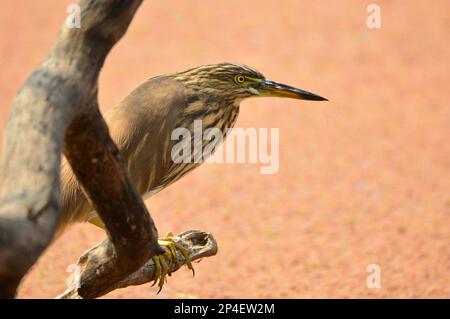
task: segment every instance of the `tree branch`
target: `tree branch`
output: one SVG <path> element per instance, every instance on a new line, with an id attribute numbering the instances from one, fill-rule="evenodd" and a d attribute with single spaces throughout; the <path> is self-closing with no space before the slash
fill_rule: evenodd
<path id="1" fill-rule="evenodd" d="M 199 260 L 199 259 L 212 256 L 216 254 L 218 249 L 217 243 L 212 234 L 196 230 L 190 230 L 182 233 L 174 237 L 174 241 L 180 244 L 188 250 L 191 261 Z M 105 291 L 104 294 L 117 289 L 124 288 L 135 285 L 141 285 L 156 280 L 156 268 L 153 260 L 149 259 L 140 269 L 114 285 L 109 287 L 108 291 Z M 78 299 L 82 298 L 78 293 L 84 284 L 79 272 L 74 274 L 74 280 L 71 287 L 70 287 L 62 294 L 56 297 L 60 299 Z M 166 260 L 171 272 L 175 272 L 185 264 L 185 260 L 181 253 L 177 250 L 177 258 L 175 263 L 170 263 L 166 258 Z M 81 257 L 78 263 L 79 269 L 86 273 L 86 267 L 91 267 L 86 264 L 86 255 L 94 256 L 96 254 L 91 252 L 91 250 Z M 100 247 L 105 242 L 101 242 Z M 104 259 L 101 255 L 100 259 Z"/>
<path id="2" fill-rule="evenodd" d="M 106 228 L 109 238 L 83 256 L 82 285 L 77 293 L 86 298 L 94 298 L 105 294 L 111 286 L 121 280 L 144 264 L 150 257 L 164 252 L 157 242 L 158 234 L 153 221 L 150 216 L 142 199 L 130 179 L 115 144 L 109 136 L 108 129 L 96 105 L 85 112 L 77 116 L 67 131 L 66 140 L 65 155 L 91 203 L 100 216 Z"/>
<path id="3" fill-rule="evenodd" d="M 20 281 L 52 240 L 59 214 L 60 176 L 60 156 L 66 135 L 65 153 L 87 196 L 105 222 L 110 240 L 96 247 L 98 255 L 108 259 L 98 277 L 104 276 L 102 284 L 94 278 L 92 273 L 85 274 L 86 289 L 82 292 L 89 296 L 95 295 L 89 282 L 94 281 L 101 286 L 95 288 L 98 294 L 136 270 L 152 255 L 162 251 L 157 244 L 156 229 L 141 199 L 130 180 L 97 106 L 97 84 L 99 72 L 109 51 L 126 31 L 141 1 L 137 0 L 111 0 L 107 1 L 81 0 L 81 29 L 63 27 L 57 40 L 44 62 L 31 74 L 16 96 L 5 131 L 3 158 L 2 188 L 0 192 L 0 297 L 14 297 Z M 93 266 L 99 261 L 88 257 L 88 262 Z M 87 154 L 82 153 L 86 142 Z M 114 185 L 106 184 L 114 180 Z M 94 136 L 101 137 L 98 142 Z"/>

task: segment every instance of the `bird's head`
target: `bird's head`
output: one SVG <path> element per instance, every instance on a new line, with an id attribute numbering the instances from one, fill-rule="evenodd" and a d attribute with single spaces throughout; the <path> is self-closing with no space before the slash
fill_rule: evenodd
<path id="1" fill-rule="evenodd" d="M 245 98 L 252 97 L 283 97 L 303 100 L 326 101 L 327 99 L 312 93 L 290 86 L 268 80 L 259 72 L 247 66 L 229 63 L 221 63 L 215 64 L 205 65 L 182 72 L 176 74 L 177 79 L 181 80 L 188 86 L 198 93 L 219 98 L 223 100 L 230 100 L 239 101 Z"/>

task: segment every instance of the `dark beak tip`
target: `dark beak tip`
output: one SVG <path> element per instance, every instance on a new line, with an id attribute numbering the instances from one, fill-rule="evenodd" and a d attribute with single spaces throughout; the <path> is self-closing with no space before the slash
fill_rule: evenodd
<path id="1" fill-rule="evenodd" d="M 319 101 L 328 101 L 328 99 L 318 95 L 317 94 L 306 91 L 300 90 L 301 89 L 296 89 L 298 93 L 299 90 L 300 95 L 304 100 Z"/>
<path id="2" fill-rule="evenodd" d="M 321 101 L 329 101 L 328 99 L 318 95 L 312 94 L 309 96 L 307 96 L 306 100 Z"/>

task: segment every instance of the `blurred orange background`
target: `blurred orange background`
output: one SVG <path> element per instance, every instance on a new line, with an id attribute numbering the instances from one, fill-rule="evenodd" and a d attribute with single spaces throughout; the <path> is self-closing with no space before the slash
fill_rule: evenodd
<path id="1" fill-rule="evenodd" d="M 280 127 L 280 169 L 276 175 L 261 175 L 257 164 L 206 164 L 146 202 L 161 233 L 198 229 L 212 231 L 219 243 L 219 254 L 197 264 L 195 279 L 186 268 L 174 273 L 160 295 L 155 295 L 157 288 L 146 285 L 119 290 L 105 296 L 111 298 L 157 298 L 264 297 L 269 298 L 450 297 L 450 74 L 450 2 L 446 0 L 422 1 L 376 1 L 381 7 L 382 29 L 369 29 L 366 25 L 368 1 L 346 0 L 342 1 L 256 0 L 239 1 L 175 0 L 171 1 L 153 0 L 143 3 L 125 36 L 110 54 L 101 73 L 99 99 L 103 110 L 111 107 L 147 78 L 204 64 L 225 61 L 247 64 L 259 70 L 270 79 L 312 91 L 329 99 L 327 103 L 301 102 L 285 99 L 253 99 L 242 103 L 237 127 Z M 0 64 L 3 70 L 0 79 L 0 133 L 3 129 L 15 93 L 28 75 L 44 58 L 67 14 L 66 7 L 75 1 L 48 0 L 44 1 L 16 0 L 3 2 L 0 12 Z M 20 298 L 53 297 L 65 290 L 69 264 L 74 264 L 81 253 L 104 238 L 105 234 L 89 225 L 76 225 L 50 247 L 24 281 L 19 293 Z M 381 288 L 370 289 L 366 285 L 369 264 L 378 264 L 381 270 Z"/>

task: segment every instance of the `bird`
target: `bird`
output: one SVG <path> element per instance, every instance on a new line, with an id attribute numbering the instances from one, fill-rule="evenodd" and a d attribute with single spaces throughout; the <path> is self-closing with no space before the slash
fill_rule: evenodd
<path id="1" fill-rule="evenodd" d="M 225 138 L 227 133 L 235 124 L 242 100 L 253 97 L 280 97 L 316 101 L 327 101 L 326 98 L 304 90 L 269 80 L 261 73 L 246 65 L 223 62 L 196 67 L 180 72 L 161 75 L 148 79 L 117 104 L 108 110 L 104 115 L 111 137 L 117 146 L 128 170 L 130 176 L 140 194 L 146 199 L 172 184 L 200 165 L 201 162 L 193 160 L 198 154 L 192 153 L 189 160 L 173 161 L 173 150 L 178 141 L 172 139 L 172 132 L 179 127 L 193 132 L 195 120 L 201 120 L 202 129 L 216 128 L 220 130 Z M 69 225 L 79 222 L 88 222 L 103 228 L 101 220 L 87 199 L 68 162 L 63 158 L 61 168 L 61 177 L 60 214 L 55 237 L 59 237 Z M 193 270 L 186 251 L 171 240 L 173 234 L 169 233 L 158 242 L 163 246 L 168 247 L 167 252 L 174 252 L 174 248 L 179 249 L 183 255 L 189 268 Z M 168 270 L 163 258 L 155 259 L 160 289 L 164 283 Z M 202 140 L 203 148 L 210 141 Z"/>

